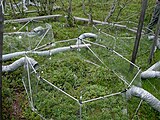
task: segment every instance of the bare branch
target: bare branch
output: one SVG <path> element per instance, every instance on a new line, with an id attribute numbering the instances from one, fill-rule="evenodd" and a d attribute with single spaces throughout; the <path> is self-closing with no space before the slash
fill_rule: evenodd
<path id="1" fill-rule="evenodd" d="M 105 22 L 107 22 L 110 17 L 111 17 L 115 10 L 116 6 L 116 4 L 117 0 L 114 0 L 112 4 L 112 6 L 109 13 L 108 12 L 108 16 L 105 18 Z"/>

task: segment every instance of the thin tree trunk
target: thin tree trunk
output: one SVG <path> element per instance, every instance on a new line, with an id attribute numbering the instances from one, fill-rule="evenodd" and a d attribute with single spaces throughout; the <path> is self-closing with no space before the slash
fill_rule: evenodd
<path id="1" fill-rule="evenodd" d="M 0 4 L 0 96 L 2 96 L 2 52 L 3 40 L 3 23 L 4 19 L 2 11 L 2 4 Z M 0 110 L 0 116 L 2 116 L 2 97 L 0 99 L 0 107 L 1 105 Z"/>
<path id="2" fill-rule="evenodd" d="M 10 0 L 9 3 L 10 1 L 10 6 L 12 11 L 12 15 L 15 16 L 16 16 L 15 13 L 16 12 L 13 6 L 13 2 Z"/>
<path id="3" fill-rule="evenodd" d="M 154 39 L 150 53 L 150 54 L 148 61 L 150 65 L 154 56 L 154 53 L 156 48 L 155 47 L 157 46 L 157 42 L 159 33 L 160 23 L 160 15 L 159 17 L 158 20 L 159 18 L 156 30 Z"/>
<path id="4" fill-rule="evenodd" d="M 106 22 L 108 22 L 108 20 L 113 14 L 115 10 L 116 6 L 116 4 L 117 0 L 114 0 L 112 4 L 112 6 L 108 14 L 108 16 L 106 16 L 105 21 Z"/>
<path id="5" fill-rule="evenodd" d="M 68 12 L 67 19 L 68 24 L 70 27 L 74 26 L 73 23 L 72 8 L 72 0 L 67 1 L 69 2 L 69 4 L 67 12 Z"/>
<path id="6" fill-rule="evenodd" d="M 135 42 L 133 51 L 132 56 L 131 62 L 134 63 L 135 63 L 136 58 L 137 56 L 139 44 L 141 36 L 141 34 L 143 26 L 144 19 L 147 6 L 147 4 L 148 0 L 143 0 L 142 3 L 141 14 L 139 19 L 139 23 L 137 32 Z M 130 71 L 132 71 L 134 67 L 131 63 L 130 66 Z"/>
<path id="7" fill-rule="evenodd" d="M 83 0 L 82 3 L 82 7 L 84 15 L 86 15 L 88 18 L 88 24 L 91 24 L 92 26 L 93 22 L 92 11 L 92 5 L 93 7 L 92 2 L 91 0 L 88 0 L 89 7 L 89 11 L 87 13 L 86 11 L 85 4 L 85 0 Z"/>

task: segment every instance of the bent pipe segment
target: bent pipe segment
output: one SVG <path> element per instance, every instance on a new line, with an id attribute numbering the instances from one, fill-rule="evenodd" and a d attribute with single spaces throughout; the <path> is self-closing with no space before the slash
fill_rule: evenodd
<path id="1" fill-rule="evenodd" d="M 27 58 L 28 60 L 33 67 L 36 67 L 38 64 L 39 63 L 32 58 L 26 57 L 28 58 L 24 57 L 23 57 L 17 60 L 11 64 L 10 65 L 2 66 L 2 72 L 11 72 L 15 70 L 23 65 L 25 65 L 27 62 Z"/>
<path id="2" fill-rule="evenodd" d="M 160 112 L 160 101 L 150 93 L 142 88 L 134 86 L 131 87 L 131 88 L 126 91 L 126 95 L 129 99 L 132 95 L 133 96 L 140 98 L 148 103 L 151 107 Z"/>
<path id="3" fill-rule="evenodd" d="M 82 40 L 86 38 L 95 38 L 96 40 L 97 36 L 98 35 L 91 33 L 84 33 L 80 35 L 77 40 L 76 45 L 78 45 L 82 43 L 81 39 Z"/>

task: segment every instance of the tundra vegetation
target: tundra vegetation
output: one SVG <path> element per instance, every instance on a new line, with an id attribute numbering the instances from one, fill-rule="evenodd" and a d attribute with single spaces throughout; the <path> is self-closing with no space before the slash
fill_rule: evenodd
<path id="1" fill-rule="evenodd" d="M 118 119 L 122 120 L 135 119 L 146 120 L 153 119 L 157 120 L 160 119 L 160 113 L 154 109 L 147 103 L 139 98 L 134 97 L 130 98 L 126 98 L 125 92 L 128 87 L 128 83 L 132 83 L 132 85 L 140 86 L 160 100 L 160 82 L 159 78 L 149 78 L 142 81 L 138 70 L 145 71 L 152 65 L 160 60 L 160 53 L 159 49 L 156 50 L 151 64 L 148 63 L 148 60 L 153 42 L 144 34 L 148 23 L 149 23 L 155 3 L 154 1 L 148 1 L 147 9 L 145 16 L 143 29 L 136 61 L 136 65 L 132 71 L 129 71 L 130 64 L 126 59 L 131 60 L 132 53 L 141 10 L 141 0 L 37 0 L 33 0 L 34 5 L 26 4 L 27 9 L 24 9 L 23 4 L 17 4 L 21 1 L 15 0 L 6 1 L 4 12 L 5 17 L 4 26 L 3 55 L 24 51 L 30 51 L 20 56 L 17 56 L 3 62 L 3 66 L 11 64 L 22 57 L 26 57 L 26 61 L 23 66 L 11 72 L 2 72 L 3 84 L 2 96 L 3 104 L 3 114 L 2 118 L 8 120 L 12 119 L 13 120 L 23 119 L 30 120 L 39 120 L 42 118 L 60 120 L 71 120 L 78 119 L 97 120 Z M 92 33 L 98 36 L 95 38 L 85 38 L 82 44 L 90 44 L 90 47 L 72 49 L 72 45 L 76 45 L 77 38 L 84 33 Z M 41 52 L 67 46 L 69 46 L 70 50 L 44 56 L 39 56 L 38 53 L 32 54 L 33 50 Z M 34 20 L 32 19 L 28 22 L 12 22 L 13 19 L 27 18 L 46 15 L 58 15 L 58 17 L 53 17 L 41 20 Z M 32 58 L 38 62 L 38 67 L 34 68 L 30 63 L 29 58 Z M 86 102 L 87 100 L 91 100 L 111 94 L 111 97 L 107 97 L 103 99 L 91 102 Z M 78 102 L 60 91 L 59 88 L 75 98 Z M 42 32 L 35 33 L 37 27 Z M 44 81 L 46 80 L 50 81 L 50 85 Z M 86 100 L 85 104 L 78 104 L 82 102 Z M 59 89 L 53 87 L 55 84 Z M 33 102 L 33 107 L 31 102 L 28 101 L 28 99 Z M 127 81 L 126 85 L 123 79 Z M 135 76 L 135 79 L 133 83 L 132 82 Z M 96 23 L 105 22 L 101 24 Z"/>

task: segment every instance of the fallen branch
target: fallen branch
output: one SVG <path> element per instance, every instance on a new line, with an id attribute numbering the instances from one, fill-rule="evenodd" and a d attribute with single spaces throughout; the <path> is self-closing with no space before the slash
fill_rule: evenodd
<path id="1" fill-rule="evenodd" d="M 23 11 L 23 12 L 28 14 L 29 13 L 35 13 L 40 12 L 37 10 L 32 10 L 28 11 Z M 56 10 L 60 10 L 62 8 L 59 6 L 53 6 L 53 11 Z M 15 12 L 15 14 L 20 14 L 20 12 Z M 9 16 L 11 14 L 5 14 L 5 16 Z M 44 10 L 40 11 L 42 12 L 44 12 Z"/>
<path id="2" fill-rule="evenodd" d="M 102 22 L 97 20 L 93 20 L 93 23 L 96 24 L 108 25 L 117 27 L 126 29 L 132 32 L 136 33 L 137 31 L 138 30 L 132 29 L 130 28 L 125 25 L 116 24 L 107 22 Z M 80 21 L 89 22 L 89 19 L 77 17 L 75 17 L 73 18 L 77 21 Z M 143 33 L 142 32 L 142 34 L 143 34 Z"/>
<path id="3" fill-rule="evenodd" d="M 44 16 L 32 17 L 19 19 L 7 20 L 4 21 L 4 23 L 12 23 L 21 22 L 19 23 L 24 22 L 25 22 L 33 20 L 39 20 L 53 18 L 58 19 L 56 18 L 63 17 L 62 15 L 58 14 L 56 15 L 52 15 Z M 93 20 L 93 24 L 99 24 L 113 26 L 129 30 L 130 31 L 135 33 L 138 31 L 136 29 L 127 27 L 128 26 L 114 23 L 104 22 L 96 20 Z M 90 20 L 91 19 L 76 17 L 74 17 L 75 22 L 76 21 L 80 21 L 89 22 Z M 144 34 L 143 31 L 142 34 Z"/>
<path id="4" fill-rule="evenodd" d="M 150 93 L 142 88 L 134 86 L 133 86 L 128 90 L 127 90 L 126 94 L 127 98 L 131 98 L 129 97 L 134 96 L 140 98 L 145 101 L 152 107 L 156 110 L 160 112 L 160 101 Z"/>
<path id="5" fill-rule="evenodd" d="M 70 50 L 82 48 L 85 48 L 92 45 L 88 44 L 84 44 L 86 45 L 73 45 L 66 47 L 62 47 L 49 50 L 45 51 L 24 51 L 12 53 L 6 54 L 2 56 L 2 61 L 6 61 L 18 56 L 21 56 L 27 54 L 36 54 L 40 56 L 50 56 L 57 53 Z"/>
<path id="6" fill-rule="evenodd" d="M 11 32 L 9 33 L 4 33 L 4 35 L 27 35 L 31 33 L 32 34 L 31 32 Z"/>
<path id="7" fill-rule="evenodd" d="M 12 23 L 21 22 L 19 23 L 24 22 L 25 22 L 33 20 L 39 20 L 51 18 L 58 18 L 63 16 L 59 14 L 55 15 L 52 15 L 44 16 L 32 17 L 19 19 L 7 20 L 4 21 L 4 23 Z"/>
<path id="8" fill-rule="evenodd" d="M 26 61 L 26 57 L 23 57 L 17 60 L 11 64 L 10 65 L 2 66 L 2 72 L 10 72 L 15 70 L 23 65 L 25 65 L 27 60 Z M 33 67 L 36 67 L 38 64 L 39 63 L 32 58 L 27 57 L 27 58 L 30 62 Z"/>

